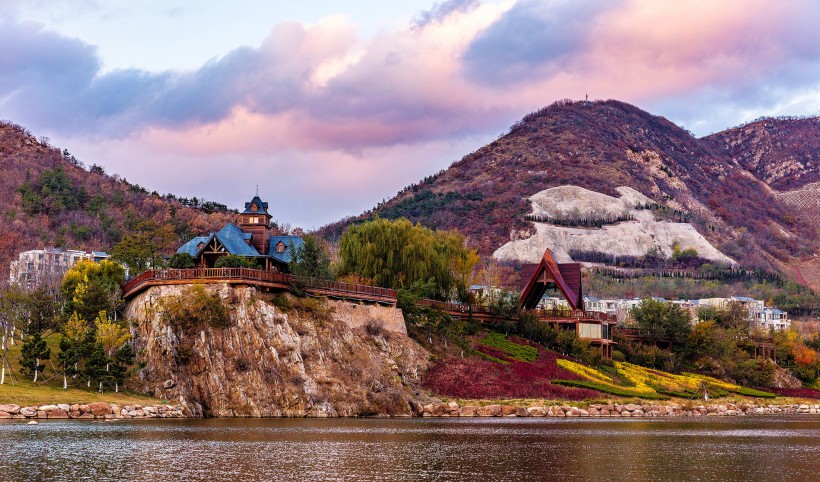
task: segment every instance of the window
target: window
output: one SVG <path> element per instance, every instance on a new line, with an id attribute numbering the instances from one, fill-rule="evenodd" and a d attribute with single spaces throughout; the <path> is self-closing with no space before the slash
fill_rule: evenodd
<path id="1" fill-rule="evenodd" d="M 250 207 L 250 211 L 254 213 L 256 213 L 258 210 L 258 206 L 254 203 L 252 203 Z"/>
<path id="2" fill-rule="evenodd" d="M 285 247 L 284 243 L 280 241 L 276 246 L 276 252 L 279 253 L 284 253 L 285 251 Z"/>

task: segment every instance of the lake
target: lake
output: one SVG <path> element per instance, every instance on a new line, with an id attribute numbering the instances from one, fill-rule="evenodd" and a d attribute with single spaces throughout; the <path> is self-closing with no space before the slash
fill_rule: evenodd
<path id="1" fill-rule="evenodd" d="M 820 417 L 795 415 L 657 420 L 513 418 L 475 419 L 250 419 L 148 420 L 99 423 L 76 421 L 45 421 L 34 427 L 19 421 L 0 422 L 0 480 L 127 480 L 146 481 L 169 480 L 281 480 L 285 481 L 328 480 L 380 481 L 385 480 L 754 480 L 820 480 Z"/>

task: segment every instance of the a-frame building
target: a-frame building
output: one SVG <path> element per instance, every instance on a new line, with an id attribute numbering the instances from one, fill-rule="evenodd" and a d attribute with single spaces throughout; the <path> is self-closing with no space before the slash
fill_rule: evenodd
<path id="1" fill-rule="evenodd" d="M 592 344 L 600 347 L 604 357 L 611 358 L 613 344 L 611 327 L 615 322 L 597 314 L 585 312 L 584 307 L 582 280 L 580 263 L 558 263 L 551 250 L 547 249 L 539 262 L 522 266 L 521 275 L 521 290 L 520 307 L 525 310 L 536 310 L 542 298 L 548 290 L 557 291 L 566 301 L 570 308 L 566 313 L 544 313 L 539 318 L 561 329 L 574 329 L 580 338 L 587 340 Z"/>

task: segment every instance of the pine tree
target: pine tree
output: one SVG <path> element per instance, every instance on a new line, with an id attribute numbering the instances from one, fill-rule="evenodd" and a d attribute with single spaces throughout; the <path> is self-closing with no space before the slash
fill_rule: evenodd
<path id="1" fill-rule="evenodd" d="M 21 360 L 20 364 L 24 374 L 28 376 L 33 376 L 33 381 L 37 382 L 39 374 L 46 368 L 41 363 L 41 361 L 49 359 L 51 354 L 46 342 L 41 336 L 39 332 L 35 331 L 33 335 L 29 336 L 25 341 L 21 350 Z"/>
<path id="2" fill-rule="evenodd" d="M 83 372 L 88 381 L 90 387 L 92 383 L 99 386 L 99 391 L 102 392 L 103 388 L 103 383 L 108 381 L 107 376 L 106 367 L 108 363 L 108 358 L 105 354 L 102 345 L 98 343 L 94 343 L 85 364 Z"/>

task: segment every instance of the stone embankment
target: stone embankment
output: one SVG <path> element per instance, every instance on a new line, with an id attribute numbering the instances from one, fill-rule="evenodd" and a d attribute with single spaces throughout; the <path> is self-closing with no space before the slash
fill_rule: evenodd
<path id="1" fill-rule="evenodd" d="M 427 404 L 415 410 L 425 417 L 500 417 L 504 416 L 515 417 L 672 417 L 731 416 L 741 416 L 757 414 L 820 414 L 820 405 L 798 404 L 786 404 L 778 405 L 747 403 L 710 405 L 650 404 L 641 405 L 635 404 L 593 404 L 582 408 L 566 405 L 532 406 L 528 407 L 496 404 L 486 405 L 469 405 L 459 406 L 456 402 Z"/>
<path id="2" fill-rule="evenodd" d="M 13 404 L 0 405 L 0 419 L 121 419 L 162 418 L 186 418 L 182 405 L 126 405 L 122 406 L 100 402 L 95 402 L 87 404 L 54 404 L 23 407 Z"/>

